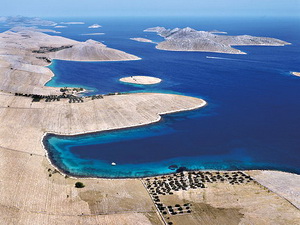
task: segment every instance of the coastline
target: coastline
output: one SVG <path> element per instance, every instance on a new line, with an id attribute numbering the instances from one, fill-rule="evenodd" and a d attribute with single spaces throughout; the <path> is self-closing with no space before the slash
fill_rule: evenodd
<path id="1" fill-rule="evenodd" d="M 57 86 L 53 86 L 49 85 L 50 86 L 46 85 L 51 82 L 56 82 L 52 79 L 58 76 L 54 74 L 56 73 L 50 68 L 50 66 L 54 66 L 53 65 L 56 60 L 57 59 L 54 59 L 50 61 L 52 62 L 45 66 L 45 67 L 49 69 L 53 75 L 47 82 L 42 85 L 46 87 L 58 88 L 59 88 L 59 89 L 67 86 L 69 88 L 81 88 L 79 87 L 83 88 L 83 91 L 80 91 L 76 92 L 75 96 L 78 96 L 85 93 L 90 93 L 94 91 L 93 89 L 89 89 L 88 87 L 83 87 L 79 85 L 73 85 L 75 86 L 71 85 L 71 87 L 69 84 Z M 60 60 L 63 61 L 65 60 Z"/>
<path id="2" fill-rule="evenodd" d="M 104 221 L 110 224 L 122 224 L 137 221 L 141 224 L 160 224 L 156 217 L 159 212 L 144 186 L 139 178 L 126 179 L 69 177 L 55 172 L 57 168 L 53 165 L 43 144 L 44 137 L 49 133 L 65 134 L 69 136 L 73 134 L 78 135 L 105 130 L 123 129 L 130 128 L 129 123 L 135 122 L 136 126 L 143 126 L 160 121 L 164 115 L 198 108 L 199 101 L 191 101 L 191 107 L 184 102 L 197 98 L 150 93 L 130 94 L 132 98 L 126 96 L 113 96 L 100 100 L 88 101 L 82 104 L 70 104 L 63 102 L 43 103 L 45 102 L 32 103 L 30 99 L 0 92 L 0 100 L 4 107 L 0 111 L 1 115 L 0 119 L 1 125 L 0 130 L 1 134 L 0 143 L 0 164 L 2 169 L 0 173 L 1 186 L 0 207 L 0 218 L 4 218 L 5 222 L 15 224 L 15 223 L 30 224 L 34 220 L 37 224 L 62 223 L 68 224 L 89 223 L 97 224 Z M 293 215 L 292 219 L 296 218 L 295 209 L 290 206 L 285 197 L 278 197 L 277 190 L 269 192 L 268 186 L 263 186 L 260 182 L 256 184 L 231 185 L 224 183 L 215 183 L 207 188 L 204 193 L 207 199 L 204 203 L 214 207 L 212 211 L 219 208 L 231 208 L 236 207 L 241 209 L 245 215 L 243 219 L 247 221 L 261 217 L 266 221 L 268 214 L 253 214 L 251 206 L 260 207 L 261 202 L 267 202 L 262 207 L 271 210 L 272 218 L 271 222 L 277 219 L 272 217 L 274 212 L 280 213 L 283 218 L 288 219 Z M 125 118 L 116 113 L 112 113 L 109 108 L 127 107 L 126 103 L 130 103 L 139 109 L 135 112 L 130 112 L 129 116 L 143 114 L 144 120 L 129 121 L 126 126 L 117 126 L 118 119 L 122 122 Z M 175 195 L 184 202 L 188 201 L 195 205 L 202 202 L 197 198 L 192 198 L 194 192 L 198 197 L 203 195 L 203 189 L 179 191 Z M 85 187 L 81 189 L 74 188 L 75 181 L 83 180 Z M 164 106 L 171 100 L 175 102 L 176 108 Z M 151 111 L 151 109 L 158 101 L 163 105 Z M 104 107 L 109 112 L 101 117 L 100 112 Z M 279 207 L 276 211 L 269 206 L 269 202 Z M 126 102 L 113 105 L 120 98 Z M 220 196 L 224 196 L 224 190 L 226 199 L 220 201 Z M 200 108 L 207 104 L 203 99 Z M 103 123 L 104 120 L 111 120 L 109 124 Z M 5 148 L 12 148 L 12 152 L 6 151 Z M 32 113 L 27 113 L 26 109 L 32 109 Z M 222 190 L 220 195 L 214 193 L 219 193 L 217 189 Z M 245 197 L 250 196 L 249 202 Z M 180 218 L 187 218 L 183 214 Z M 87 119 L 94 116 L 92 120 Z M 236 200 L 237 196 L 241 201 Z M 26 188 L 29 184 L 31 188 Z"/>
<path id="3" fill-rule="evenodd" d="M 69 134 L 64 134 L 45 132 L 43 135 L 41 139 L 41 144 L 46 154 L 45 154 L 50 164 L 64 176 L 68 176 L 73 178 L 75 179 L 84 178 L 103 179 L 101 178 L 103 177 L 94 177 L 76 176 L 69 174 L 66 173 L 55 165 L 49 156 L 49 151 L 46 147 L 44 142 L 45 138 L 48 134 L 53 135 L 73 136 L 77 136 L 96 133 L 113 131 L 127 129 L 142 127 L 160 122 L 161 121 L 163 116 L 165 115 L 179 113 L 193 110 L 201 108 L 206 106 L 207 102 L 203 100 L 203 104 L 193 108 L 183 110 L 179 110 L 171 111 L 159 114 L 157 120 L 154 120 L 150 122 L 147 122 L 143 124 L 135 125 L 128 127 L 120 127 L 106 130 L 92 131 L 87 131 Z M 139 177 L 128 177 L 128 179 L 139 179 Z M 109 178 L 111 179 L 123 179 L 121 178 L 116 177 L 116 178 Z M 110 179 L 108 178 L 103 178 L 104 179 Z"/>

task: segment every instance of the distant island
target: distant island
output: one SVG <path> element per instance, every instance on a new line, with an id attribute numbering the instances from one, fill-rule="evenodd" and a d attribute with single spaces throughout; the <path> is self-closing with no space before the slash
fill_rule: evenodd
<path id="1" fill-rule="evenodd" d="M 46 20 L 36 17 L 15 16 L 14 16 L 11 16 L 7 17 L 0 17 L 0 23 L 4 23 L 10 26 L 56 26 L 57 24 L 57 23 L 52 21 Z"/>
<path id="2" fill-rule="evenodd" d="M 10 29 L 10 31 L 17 32 L 28 31 L 26 32 L 30 31 L 37 32 L 49 33 L 53 33 L 57 34 L 61 33 L 61 32 L 54 30 L 50 29 L 46 29 L 33 27 L 29 27 L 17 26 L 18 27 L 14 27 Z"/>
<path id="3" fill-rule="evenodd" d="M 258 37 L 247 35 L 232 36 L 224 35 L 218 35 L 215 33 L 220 33 L 225 34 L 225 32 L 215 31 L 198 31 L 189 27 L 183 28 L 167 29 L 163 27 L 155 27 L 144 30 L 146 32 L 155 32 L 166 40 L 157 44 L 156 48 L 161 50 L 178 51 L 190 51 L 211 52 L 233 54 L 247 54 L 244 52 L 239 50 L 232 47 L 233 46 L 280 46 L 289 45 L 290 43 L 277 39 L 273 38 L 265 37 Z"/>
<path id="4" fill-rule="evenodd" d="M 94 24 L 90 26 L 87 28 L 93 29 L 102 27 L 102 26 L 98 24 Z"/>
<path id="5" fill-rule="evenodd" d="M 56 26 L 53 28 L 67 28 L 67 26 L 63 26 L 60 25 Z"/>
<path id="6" fill-rule="evenodd" d="M 64 24 L 73 25 L 81 25 L 86 23 L 83 22 L 60 22 L 60 24 Z"/>
<path id="7" fill-rule="evenodd" d="M 86 33 L 84 34 L 80 34 L 83 35 L 87 35 L 85 36 L 93 35 L 91 36 L 105 35 L 105 33 Z"/>
<path id="8" fill-rule="evenodd" d="M 144 38 L 130 38 L 130 40 L 132 40 L 140 42 L 151 43 L 156 43 L 152 41 L 152 40 Z"/>

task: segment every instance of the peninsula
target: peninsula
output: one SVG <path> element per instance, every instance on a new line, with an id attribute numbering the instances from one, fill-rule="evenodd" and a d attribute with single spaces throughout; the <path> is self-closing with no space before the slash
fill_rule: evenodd
<path id="1" fill-rule="evenodd" d="M 136 84 L 147 85 L 156 84 L 161 82 L 162 80 L 158 78 L 154 77 L 146 76 L 132 76 L 128 77 L 125 77 L 120 79 L 121 82 Z"/>
<path id="2" fill-rule="evenodd" d="M 277 39 L 273 38 L 263 37 L 256 37 L 248 35 L 233 36 L 223 35 L 218 35 L 219 31 L 198 31 L 188 27 L 182 29 L 178 28 L 172 29 L 167 29 L 163 27 L 156 27 L 143 30 L 146 32 L 155 32 L 166 40 L 157 44 L 156 48 L 161 50 L 178 51 L 188 51 L 211 52 L 233 54 L 247 54 L 244 52 L 239 50 L 232 47 L 233 46 L 280 46 L 289 45 L 290 43 Z"/>
<path id="3" fill-rule="evenodd" d="M 44 84 L 48 82 L 54 75 L 51 70 L 45 67 L 50 64 L 53 59 L 83 61 L 115 61 L 138 60 L 141 58 L 115 49 L 109 48 L 102 43 L 91 40 L 84 42 L 80 42 L 59 36 L 52 36 L 35 30 L 31 28 L 27 29 L 23 28 L 16 28 L 0 34 L 0 63 L 1 69 L 0 74 L 1 78 L 0 83 L 0 90 L 7 92 L 13 93 L 36 94 L 43 95 L 60 94 L 59 88 L 45 87 Z"/>
<path id="4" fill-rule="evenodd" d="M 4 224 L 139 224 L 263 224 L 296 224 L 300 221 L 299 204 L 299 175 L 273 171 L 193 171 L 185 172 L 178 170 L 175 174 L 139 179 L 99 179 L 70 177 L 62 173 L 49 161 L 48 154 L 42 143 L 44 135 L 48 133 L 70 135 L 132 127 L 149 124 L 161 120 L 161 115 L 204 107 L 207 102 L 198 98 L 172 94 L 152 93 L 114 94 L 99 96 L 78 97 L 67 94 L 64 88 L 45 87 L 44 84 L 55 75 L 46 67 L 54 59 L 86 61 L 138 60 L 139 57 L 107 47 L 101 43 L 92 40 L 81 42 L 57 36 L 51 36 L 40 32 L 23 30 L 18 32 L 8 31 L 0 34 L 0 184 L 0 221 Z"/>

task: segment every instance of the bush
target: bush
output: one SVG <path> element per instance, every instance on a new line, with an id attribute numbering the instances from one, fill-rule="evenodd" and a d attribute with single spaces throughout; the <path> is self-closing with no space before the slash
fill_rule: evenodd
<path id="1" fill-rule="evenodd" d="M 76 188 L 82 188 L 86 186 L 81 182 L 76 182 L 75 185 Z"/>

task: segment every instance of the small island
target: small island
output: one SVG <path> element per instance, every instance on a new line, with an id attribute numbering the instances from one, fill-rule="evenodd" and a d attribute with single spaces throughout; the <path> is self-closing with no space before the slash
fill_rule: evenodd
<path id="1" fill-rule="evenodd" d="M 0 17 L 0 23 L 13 27 L 16 26 L 55 26 L 58 24 L 55 22 L 43 19 L 36 17 L 16 16 L 9 16 L 7 17 Z"/>
<path id="2" fill-rule="evenodd" d="M 151 43 L 156 43 L 152 41 L 152 40 L 144 38 L 130 38 L 130 40 L 132 40 L 140 42 Z"/>
<path id="3" fill-rule="evenodd" d="M 160 83 L 162 80 L 159 78 L 147 76 L 131 76 L 129 77 L 125 77 L 120 79 L 121 82 L 136 84 L 146 85 L 150 85 Z"/>
<path id="4" fill-rule="evenodd" d="M 56 26 L 53 28 L 67 28 L 67 26 L 63 26 L 60 25 Z"/>
<path id="5" fill-rule="evenodd" d="M 63 24 L 74 25 L 81 25 L 86 23 L 83 22 L 62 22 L 59 24 Z"/>
<path id="6" fill-rule="evenodd" d="M 292 75 L 300 77 L 300 72 L 291 72 Z"/>
<path id="7" fill-rule="evenodd" d="M 92 36 L 105 35 L 105 33 L 83 33 L 85 34 L 80 34 L 83 35 L 88 36 Z"/>
<path id="8" fill-rule="evenodd" d="M 90 26 L 87 28 L 94 29 L 102 27 L 102 26 L 98 24 L 94 24 Z"/>

